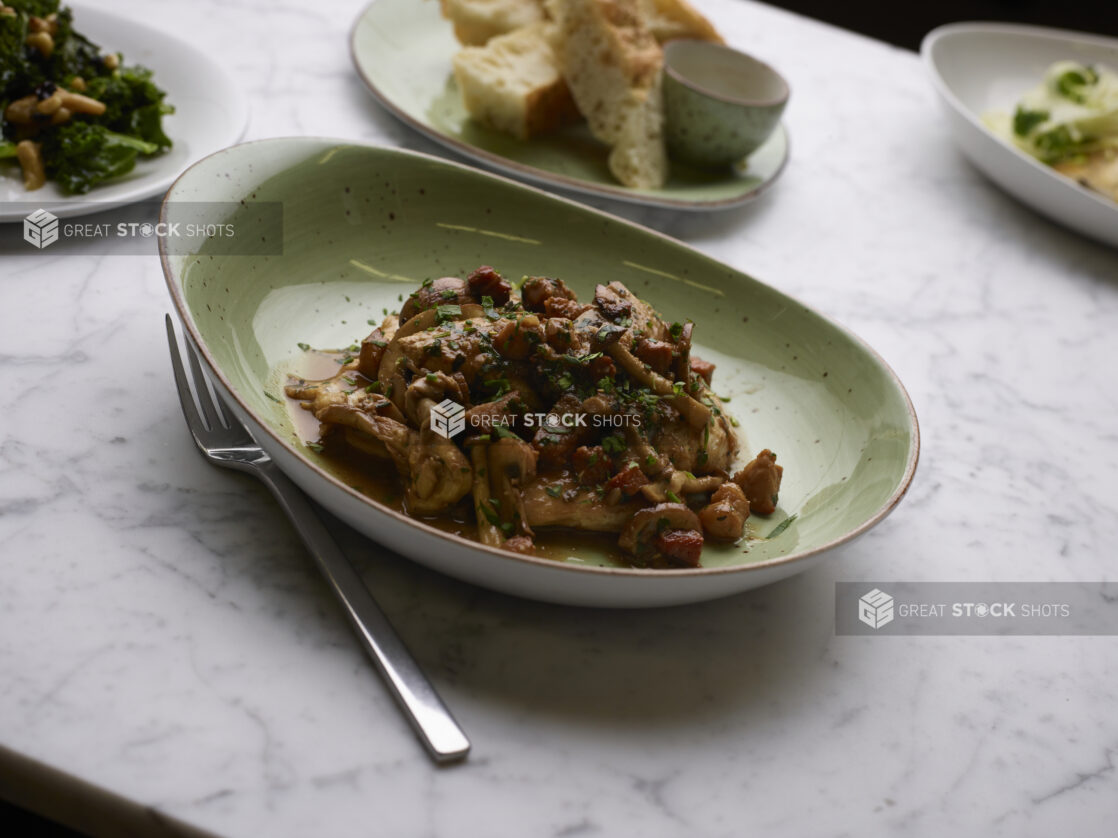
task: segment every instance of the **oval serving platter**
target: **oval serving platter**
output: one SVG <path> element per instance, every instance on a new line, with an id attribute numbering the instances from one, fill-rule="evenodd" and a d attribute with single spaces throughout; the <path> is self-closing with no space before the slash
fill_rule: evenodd
<path id="1" fill-rule="evenodd" d="M 552 187 L 632 203 L 683 210 L 725 209 L 748 203 L 763 194 L 778 178 L 788 161 L 790 146 L 786 129 L 780 125 L 767 142 L 747 159 L 724 171 L 706 171 L 672 160 L 669 182 L 661 189 L 630 189 L 619 184 L 607 170 L 607 148 L 594 139 L 584 124 L 570 127 L 553 135 L 524 141 L 474 123 L 465 111 L 452 73 L 451 58 L 460 48 L 449 21 L 441 17 L 438 3 L 410 0 L 374 0 L 355 21 L 350 36 L 351 56 L 357 71 L 380 104 L 410 127 L 451 150 L 504 173 Z"/>
<path id="2" fill-rule="evenodd" d="M 811 567 L 882 520 L 904 495 L 916 467 L 919 439 L 915 414 L 904 388 L 889 367 L 857 337 L 787 296 L 666 236 L 528 186 L 427 155 L 327 139 L 291 138 L 247 143 L 215 154 L 190 168 L 169 191 L 160 220 L 235 224 L 236 239 L 210 239 L 196 252 L 177 256 L 160 247 L 163 269 L 176 310 L 230 406 L 282 469 L 321 504 L 367 536 L 429 567 L 480 585 L 529 598 L 577 605 L 639 607 L 702 601 L 763 585 Z M 360 339 L 424 278 L 465 273 L 484 262 L 511 276 L 539 274 L 563 277 L 584 299 L 598 282 L 621 281 L 671 319 L 695 321 L 696 353 L 718 364 L 714 382 L 740 425 L 744 453 L 770 446 L 786 469 L 780 508 L 773 517 L 751 519 L 754 538 L 744 545 L 706 546 L 700 568 L 662 571 L 609 566 L 602 553 L 574 542 L 563 560 L 518 555 L 491 548 L 413 519 L 360 493 L 338 477 L 328 462 L 301 443 L 282 393 L 286 372 L 299 370 L 304 345 L 339 348 Z M 282 255 L 244 255 L 243 241 L 274 235 L 259 202 L 283 202 Z M 191 202 L 207 202 L 215 216 L 199 219 Z M 218 218 L 220 203 L 231 202 L 238 209 Z M 766 537 L 791 515 L 796 518 L 775 537 Z"/>
<path id="3" fill-rule="evenodd" d="M 1118 39 L 1062 30 L 1014 24 L 988 23 L 954 23 L 936 28 L 925 37 L 920 51 L 945 110 L 956 143 L 976 167 L 1007 192 L 1036 211 L 1062 225 L 1118 248 L 1118 203 L 1079 184 L 998 137 L 983 122 L 983 114 L 992 111 L 1011 112 L 1022 95 L 1040 83 L 1048 66 L 1059 60 L 1102 63 L 1118 70 Z"/>

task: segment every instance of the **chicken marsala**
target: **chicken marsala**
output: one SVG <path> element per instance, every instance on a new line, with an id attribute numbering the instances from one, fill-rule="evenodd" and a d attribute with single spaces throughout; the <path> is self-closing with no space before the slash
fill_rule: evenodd
<path id="1" fill-rule="evenodd" d="M 597 286 L 591 302 L 581 302 L 560 278 L 527 277 L 518 292 L 493 267 L 482 266 L 467 276 L 428 280 L 361 343 L 359 354 L 344 359 L 337 376 L 323 381 L 293 380 L 285 390 L 320 422 L 321 446 L 332 457 L 347 458 L 356 452 L 391 461 L 404 487 L 404 512 L 417 517 L 441 516 L 470 503 L 481 543 L 521 553 L 533 553 L 537 531 L 560 527 L 618 535 L 618 543 L 631 565 L 646 567 L 698 567 L 705 538 L 729 543 L 742 538 L 749 513 L 766 515 L 774 511 L 783 470 L 767 448 L 734 475 L 739 443 L 719 398 L 710 387 L 714 365 L 691 354 L 693 323 L 668 322 L 619 282 Z"/>

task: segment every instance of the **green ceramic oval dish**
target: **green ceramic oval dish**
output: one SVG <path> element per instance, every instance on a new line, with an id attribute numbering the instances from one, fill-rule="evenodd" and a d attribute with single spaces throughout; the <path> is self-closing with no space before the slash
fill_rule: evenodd
<path id="1" fill-rule="evenodd" d="M 281 468 L 323 505 L 371 538 L 437 570 L 498 590 L 560 603 L 634 607 L 700 601 L 755 587 L 806 569 L 879 522 L 899 501 L 914 474 L 918 449 L 917 420 L 903 387 L 885 363 L 854 335 L 778 291 L 663 235 L 512 181 L 420 154 L 325 139 L 272 139 L 233 147 L 194 164 L 169 191 L 160 220 L 235 225 L 236 238 L 211 238 L 195 252 L 174 256 L 161 244 L 161 262 L 178 313 L 230 404 Z M 779 511 L 769 519 L 751 519 L 755 538 L 748 545 L 705 548 L 701 569 L 658 571 L 611 567 L 600 553 L 573 546 L 565 562 L 514 555 L 436 529 L 363 496 L 332 473 L 327 463 L 298 442 L 282 396 L 283 372 L 301 360 L 300 343 L 321 347 L 344 346 L 361 337 L 425 277 L 460 275 L 485 262 L 508 275 L 541 274 L 562 277 L 585 298 L 596 283 L 620 280 L 672 319 L 695 321 L 696 353 L 717 363 L 716 390 L 727 397 L 746 451 L 773 448 L 786 470 Z M 245 242 L 272 235 L 259 202 L 283 202 L 282 255 L 243 255 Z M 796 520 L 770 541 L 763 538 L 793 513 Z"/>

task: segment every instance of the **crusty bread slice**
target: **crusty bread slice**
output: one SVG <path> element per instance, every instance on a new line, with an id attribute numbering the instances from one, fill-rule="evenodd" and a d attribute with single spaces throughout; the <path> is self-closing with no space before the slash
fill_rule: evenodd
<path id="1" fill-rule="evenodd" d="M 610 170 L 622 184 L 637 188 L 655 188 L 663 185 L 667 175 L 668 162 L 663 139 L 663 108 L 660 81 L 662 54 L 658 44 L 641 18 L 637 0 L 548 0 L 548 10 L 557 25 L 557 50 L 560 66 L 575 102 L 595 136 L 612 147 L 609 159 Z"/>
<path id="2" fill-rule="evenodd" d="M 464 45 L 473 46 L 486 44 L 491 38 L 543 20 L 544 14 L 541 0 L 440 0 L 443 16 L 451 20 L 456 37 Z"/>
<path id="3" fill-rule="evenodd" d="M 621 132 L 609 155 L 608 164 L 611 172 L 622 184 L 635 188 L 655 189 L 663 186 L 667 178 L 669 165 L 663 137 L 663 127 L 662 98 L 658 74 L 653 87 L 648 89 L 632 90 L 619 108 L 622 118 Z"/>
<path id="4" fill-rule="evenodd" d="M 710 21 L 684 0 L 639 0 L 640 11 L 649 29 L 658 42 L 662 44 L 673 39 L 686 38 L 725 43 Z"/>
<path id="5" fill-rule="evenodd" d="M 1053 168 L 1078 181 L 1081 185 L 1094 190 L 1118 203 L 1118 149 L 1111 148 L 1097 151 L 1085 158 L 1056 164 Z"/>
<path id="6" fill-rule="evenodd" d="M 554 25 L 545 20 L 490 39 L 485 46 L 464 48 L 452 59 L 454 74 L 466 108 L 472 118 L 488 126 L 524 139 L 552 131 L 579 118 L 578 111 L 560 71 L 552 43 Z"/>

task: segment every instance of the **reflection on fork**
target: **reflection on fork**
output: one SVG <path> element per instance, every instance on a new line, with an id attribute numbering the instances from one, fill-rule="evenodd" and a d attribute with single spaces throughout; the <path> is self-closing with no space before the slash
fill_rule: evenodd
<path id="1" fill-rule="evenodd" d="M 202 370 L 195 350 L 188 337 L 179 343 L 170 315 L 166 316 L 166 326 L 175 380 L 187 425 L 201 453 L 214 464 L 252 473 L 269 488 L 296 528 L 365 647 L 433 759 L 440 763 L 464 759 L 471 745 L 333 538 L 302 491 L 282 473 L 222 400 Z"/>

